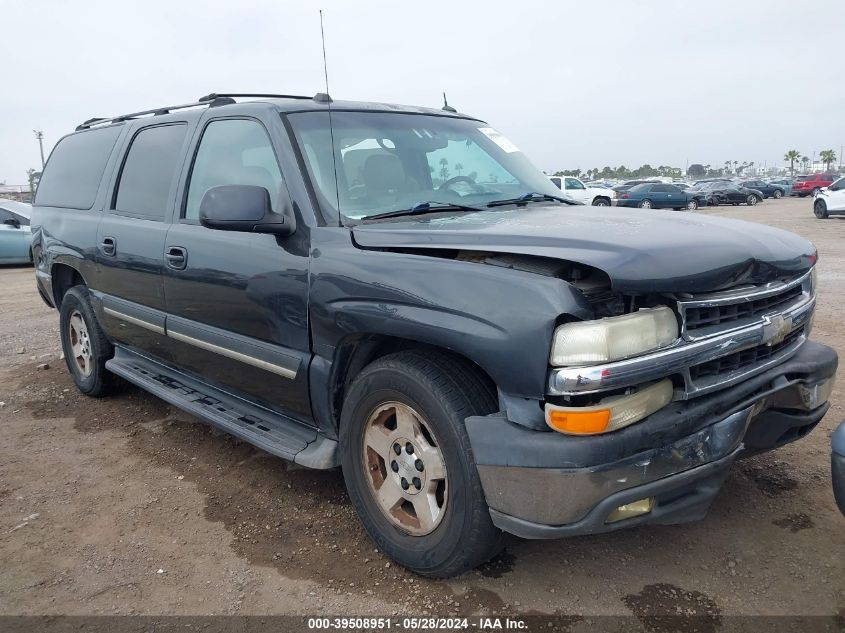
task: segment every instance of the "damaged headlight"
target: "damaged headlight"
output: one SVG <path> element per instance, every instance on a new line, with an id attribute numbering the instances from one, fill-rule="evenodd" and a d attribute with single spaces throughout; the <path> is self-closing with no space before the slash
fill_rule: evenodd
<path id="1" fill-rule="evenodd" d="M 663 306 L 657 308 L 643 309 L 631 314 L 589 321 L 566 323 L 556 328 L 553 339 L 550 360 L 552 367 L 588 365 L 619 360 L 635 356 L 667 346 L 675 342 L 678 337 L 678 322 L 674 313 L 670 308 Z"/>

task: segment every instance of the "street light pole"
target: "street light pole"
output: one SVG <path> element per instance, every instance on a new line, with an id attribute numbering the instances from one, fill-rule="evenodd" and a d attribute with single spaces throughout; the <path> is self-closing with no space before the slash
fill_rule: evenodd
<path id="1" fill-rule="evenodd" d="M 44 152 L 43 147 L 43 131 L 37 130 L 33 130 L 35 136 L 38 141 L 39 145 L 42 168 L 42 172 L 43 171 L 45 164 Z"/>

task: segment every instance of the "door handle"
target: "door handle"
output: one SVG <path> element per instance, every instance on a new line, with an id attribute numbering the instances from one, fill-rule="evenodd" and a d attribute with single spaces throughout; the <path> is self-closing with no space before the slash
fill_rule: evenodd
<path id="1" fill-rule="evenodd" d="M 116 240 L 112 237 L 104 237 L 101 243 L 101 249 L 104 255 L 111 257 L 115 256 L 116 252 Z"/>
<path id="2" fill-rule="evenodd" d="M 167 261 L 167 265 L 172 269 L 181 270 L 185 269 L 187 264 L 187 253 L 185 249 L 181 247 L 169 247 L 165 255 Z"/>

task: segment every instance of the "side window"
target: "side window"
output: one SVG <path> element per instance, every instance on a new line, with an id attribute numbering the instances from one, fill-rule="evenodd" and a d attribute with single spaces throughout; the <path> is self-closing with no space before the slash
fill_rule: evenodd
<path id="1" fill-rule="evenodd" d="M 15 219 L 15 216 L 10 212 L 4 209 L 0 208 L 0 225 L 5 224 L 5 221 Z"/>
<path id="2" fill-rule="evenodd" d="M 831 190 L 837 191 L 842 190 L 845 186 L 845 178 L 839 178 L 841 179 L 835 181 L 830 187 Z"/>
<path id="3" fill-rule="evenodd" d="M 583 190 L 585 188 L 582 183 L 578 180 L 574 178 L 566 178 L 566 188 L 569 189 Z"/>
<path id="4" fill-rule="evenodd" d="M 651 190 L 652 192 L 659 193 L 666 193 L 670 191 L 669 187 L 665 185 L 654 185 Z"/>
<path id="5" fill-rule="evenodd" d="M 236 184 L 262 186 L 269 191 L 271 202 L 275 208 L 277 198 L 281 189 L 282 178 L 279 166 L 269 138 L 263 126 L 254 120 L 242 119 L 225 119 L 211 121 L 204 130 L 192 168 L 183 218 L 198 219 L 201 201 L 206 192 L 213 187 Z"/>
<path id="6" fill-rule="evenodd" d="M 180 157 L 187 129 L 187 124 L 175 124 L 143 128 L 132 140 L 121 171 L 115 197 L 114 210 L 147 219 L 163 221 L 165 217 L 173 186 L 177 176 Z"/>
<path id="7" fill-rule="evenodd" d="M 75 133 L 65 137 L 54 148 L 47 163 L 37 189 L 35 204 L 41 206 L 48 206 L 78 209 L 89 209 L 93 206 L 106 165 L 116 142 L 122 130 L 122 126 L 109 126 Z"/>
<path id="8" fill-rule="evenodd" d="M 667 185 L 665 190 L 669 193 L 674 194 L 681 194 L 682 190 L 676 186 L 671 185 Z"/>
<path id="9" fill-rule="evenodd" d="M 550 179 L 551 181 L 557 188 L 562 189 L 562 185 L 561 178 L 557 177 L 551 177 Z"/>

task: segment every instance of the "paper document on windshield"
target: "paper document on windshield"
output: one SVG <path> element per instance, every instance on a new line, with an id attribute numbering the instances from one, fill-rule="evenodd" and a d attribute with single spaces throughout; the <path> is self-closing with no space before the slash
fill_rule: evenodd
<path id="1" fill-rule="evenodd" d="M 504 151 L 507 153 L 511 153 L 520 151 L 516 145 L 494 128 L 486 127 L 479 128 L 480 131 Z"/>

